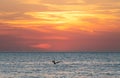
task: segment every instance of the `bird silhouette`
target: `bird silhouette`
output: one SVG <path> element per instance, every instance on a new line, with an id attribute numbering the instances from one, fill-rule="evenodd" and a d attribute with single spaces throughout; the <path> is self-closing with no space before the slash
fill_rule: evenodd
<path id="1" fill-rule="evenodd" d="M 55 64 L 60 63 L 62 61 L 58 61 L 52 60 L 52 63 Z"/>

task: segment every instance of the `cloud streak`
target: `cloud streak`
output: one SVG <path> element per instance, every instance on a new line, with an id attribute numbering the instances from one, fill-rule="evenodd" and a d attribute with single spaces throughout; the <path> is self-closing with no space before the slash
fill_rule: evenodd
<path id="1" fill-rule="evenodd" d="M 120 1 L 118 0 L 92 0 L 94 1 L 86 0 L 74 0 L 76 1 L 70 0 L 40 0 L 1 0 L 0 3 L 0 51 L 52 51 L 97 51 L 109 50 L 112 51 L 120 51 L 120 22 L 120 17 L 119 19 L 120 13 Z"/>

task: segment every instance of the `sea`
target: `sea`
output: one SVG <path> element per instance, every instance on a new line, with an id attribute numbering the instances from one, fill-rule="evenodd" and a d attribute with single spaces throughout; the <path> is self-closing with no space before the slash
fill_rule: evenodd
<path id="1" fill-rule="evenodd" d="M 120 78 L 120 52 L 1 52 L 0 55 L 0 78 Z M 53 60 L 57 62 L 60 61 L 59 63 L 55 64 L 52 62 Z"/>

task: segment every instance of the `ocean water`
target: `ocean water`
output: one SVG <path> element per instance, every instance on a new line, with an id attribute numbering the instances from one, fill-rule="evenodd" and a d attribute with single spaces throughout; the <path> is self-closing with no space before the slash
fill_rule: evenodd
<path id="1" fill-rule="evenodd" d="M 8 53 L 2 53 L 4 52 L 0 53 L 0 78 L 120 78 L 120 53 L 114 52 L 115 53 L 109 52 L 103 53 L 91 52 L 83 53 L 85 52 L 77 53 L 72 53 L 68 52 L 64 53 L 36 53 L 32 52 L 20 53 L 12 53 L 14 52 Z M 57 64 L 54 64 L 51 62 L 52 60 L 61 61 L 63 61 Z"/>

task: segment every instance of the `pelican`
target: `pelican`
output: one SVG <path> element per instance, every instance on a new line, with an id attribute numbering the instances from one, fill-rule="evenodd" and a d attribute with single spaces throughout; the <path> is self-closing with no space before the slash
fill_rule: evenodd
<path id="1" fill-rule="evenodd" d="M 56 64 L 61 62 L 62 61 L 58 61 L 52 60 L 53 64 Z"/>

